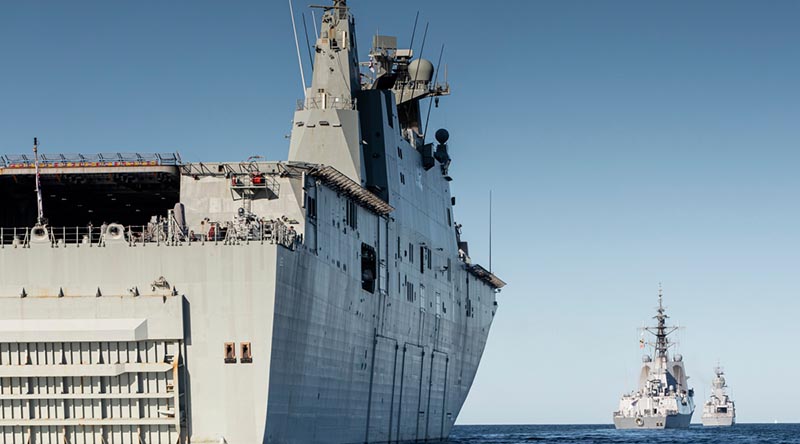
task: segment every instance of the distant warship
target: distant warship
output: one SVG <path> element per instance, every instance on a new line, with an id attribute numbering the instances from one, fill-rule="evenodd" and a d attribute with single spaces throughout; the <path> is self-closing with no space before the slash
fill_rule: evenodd
<path id="1" fill-rule="evenodd" d="M 730 426 L 735 424 L 735 404 L 727 394 L 727 386 L 722 367 L 718 366 L 715 369 L 715 377 L 712 383 L 712 393 L 710 397 L 706 402 L 703 409 L 702 422 L 704 426 Z"/>
<path id="2" fill-rule="evenodd" d="M 614 412 L 614 424 L 617 429 L 648 429 L 685 428 L 689 426 L 694 409 L 693 389 L 688 388 L 686 373 L 681 354 L 676 354 L 670 359 L 668 350 L 673 344 L 667 337 L 678 329 L 666 325 L 667 316 L 662 302 L 663 296 L 659 289 L 659 302 L 656 317 L 657 327 L 644 327 L 644 331 L 654 334 L 656 341 L 648 344 L 654 348 L 654 355 L 645 355 L 639 379 L 638 390 L 622 396 L 618 411 Z M 642 347 L 646 344 L 642 338 Z"/>

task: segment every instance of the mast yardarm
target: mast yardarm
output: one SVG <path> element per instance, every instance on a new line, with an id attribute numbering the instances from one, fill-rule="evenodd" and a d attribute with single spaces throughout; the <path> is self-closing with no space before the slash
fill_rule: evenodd
<path id="1" fill-rule="evenodd" d="M 660 286 L 659 288 L 659 301 L 657 310 L 657 314 L 652 318 L 657 320 L 657 325 L 654 327 L 645 327 L 644 330 L 654 335 L 656 339 L 655 343 L 650 343 L 655 349 L 654 357 L 661 358 L 665 361 L 668 361 L 668 348 L 672 346 L 668 338 L 668 336 L 679 328 L 666 325 L 666 321 L 669 317 L 666 313 L 663 304 L 663 292 Z"/>

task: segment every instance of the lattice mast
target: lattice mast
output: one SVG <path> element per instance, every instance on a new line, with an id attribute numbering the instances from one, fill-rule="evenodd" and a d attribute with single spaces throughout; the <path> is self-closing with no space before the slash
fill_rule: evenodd
<path id="1" fill-rule="evenodd" d="M 654 348 L 654 360 L 661 362 L 668 362 L 668 349 L 675 344 L 669 341 L 668 336 L 678 330 L 678 327 L 668 326 L 666 322 L 669 317 L 663 305 L 663 291 L 660 285 L 659 287 L 657 314 L 653 317 L 657 322 L 656 327 L 644 327 L 643 330 L 652 334 L 655 338 L 655 342 L 648 342 L 648 344 Z"/>

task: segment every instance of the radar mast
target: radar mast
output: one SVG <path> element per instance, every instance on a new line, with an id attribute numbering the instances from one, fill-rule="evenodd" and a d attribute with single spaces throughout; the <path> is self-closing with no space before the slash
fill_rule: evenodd
<path id="1" fill-rule="evenodd" d="M 643 329 L 655 336 L 655 342 L 648 344 L 654 347 L 654 358 L 659 358 L 655 361 L 665 362 L 668 361 L 668 349 L 674 344 L 669 341 L 668 336 L 679 329 L 677 327 L 669 326 L 665 323 L 669 317 L 663 305 L 663 291 L 661 285 L 659 285 L 657 314 L 653 317 L 657 322 L 656 327 L 644 327 Z"/>

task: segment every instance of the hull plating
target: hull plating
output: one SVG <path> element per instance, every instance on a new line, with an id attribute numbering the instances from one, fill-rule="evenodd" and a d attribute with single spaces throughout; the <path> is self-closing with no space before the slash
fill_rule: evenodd
<path id="1" fill-rule="evenodd" d="M 681 429 L 688 428 L 690 424 L 692 415 L 690 414 L 677 414 L 673 415 L 664 415 L 633 417 L 628 417 L 614 416 L 614 424 L 617 429 Z"/>

